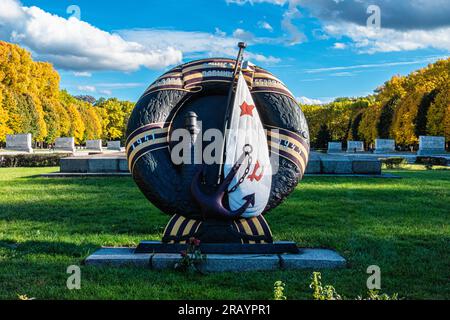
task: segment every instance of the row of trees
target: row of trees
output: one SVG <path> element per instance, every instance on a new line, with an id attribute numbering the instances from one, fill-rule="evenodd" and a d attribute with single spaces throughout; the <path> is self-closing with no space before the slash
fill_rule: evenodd
<path id="1" fill-rule="evenodd" d="M 440 60 L 407 76 L 395 76 L 376 90 L 374 95 L 360 98 L 340 98 L 326 105 L 303 105 L 302 108 L 308 120 L 313 148 L 326 148 L 328 141 L 364 140 L 369 146 L 377 138 L 394 138 L 397 144 L 405 146 L 417 145 L 419 135 L 442 135 L 450 142 L 450 59 Z M 53 143 L 57 137 L 74 136 L 78 145 L 89 139 L 125 139 L 125 128 L 133 106 L 132 102 L 120 101 L 114 98 L 97 100 L 89 96 L 72 97 L 67 91 L 59 89 L 60 77 L 51 64 L 33 61 L 29 52 L 16 45 L 0 41 L 0 143 L 4 143 L 7 134 L 22 133 L 32 133 L 35 142 Z"/>
<path id="2" fill-rule="evenodd" d="M 368 146 L 377 138 L 390 138 L 395 139 L 396 143 L 404 147 L 417 145 L 419 135 L 431 135 L 446 136 L 446 141 L 450 141 L 450 59 L 440 60 L 407 76 L 395 76 L 375 90 L 375 94 L 367 97 L 353 99 L 347 98 L 340 98 L 331 103 L 324 105 L 303 105 L 302 108 L 308 120 L 313 146 L 317 148 L 326 148 L 328 141 L 364 140 Z"/>
<path id="3" fill-rule="evenodd" d="M 64 90 L 59 90 L 60 77 L 51 64 L 42 62 L 34 62 L 29 52 L 16 45 L 0 41 L 0 143 L 4 143 L 7 134 L 26 133 L 32 133 L 34 142 L 52 144 L 57 137 L 75 137 L 76 143 L 81 144 L 90 139 L 103 139 L 107 140 L 124 139 L 126 123 L 133 106 L 131 102 L 114 99 L 101 99 L 97 101 L 91 97 L 74 97 Z"/>

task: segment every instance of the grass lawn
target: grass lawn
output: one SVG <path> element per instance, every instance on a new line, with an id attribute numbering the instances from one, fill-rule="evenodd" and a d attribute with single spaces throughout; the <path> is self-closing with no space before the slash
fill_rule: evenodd
<path id="1" fill-rule="evenodd" d="M 69 291 L 66 287 L 66 267 L 80 264 L 83 258 L 101 246 L 132 246 L 144 239 L 153 240 L 159 239 L 169 217 L 162 214 L 147 201 L 130 178 L 75 178 L 53 179 L 37 177 L 41 173 L 55 172 L 57 168 L 15 168 L 0 170 L 0 299 L 17 299 L 18 293 L 39 299 L 271 299 L 274 281 L 281 280 L 286 283 L 287 299 L 311 299 L 310 278 L 313 270 L 241 273 L 237 274 L 229 273 L 202 275 L 128 268 L 103 268 L 82 266 L 82 289 Z M 321 270 L 324 284 L 332 284 L 342 296 L 353 298 L 366 293 L 367 266 L 380 265 L 382 292 L 390 294 L 397 292 L 400 297 L 424 299 L 450 299 L 450 170 L 424 170 L 410 169 L 388 171 L 399 175 L 404 179 L 381 179 L 318 177 L 306 177 L 286 202 L 266 216 L 277 240 L 293 240 L 303 247 L 323 247 L 337 249 L 348 261 L 348 268 L 339 270 Z"/>

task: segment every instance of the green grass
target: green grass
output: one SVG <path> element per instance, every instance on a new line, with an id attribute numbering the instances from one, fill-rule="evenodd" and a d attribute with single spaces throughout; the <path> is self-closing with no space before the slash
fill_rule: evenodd
<path id="1" fill-rule="evenodd" d="M 13 169 L 0 169 L 0 299 L 17 299 L 18 293 L 41 299 L 271 299 L 274 281 L 281 280 L 286 283 L 287 299 L 310 299 L 312 295 L 308 287 L 312 270 L 195 275 L 184 274 L 173 271 L 156 271 L 128 268 L 105 268 L 82 266 L 82 290 L 66 290 L 67 266 L 81 263 L 82 259 L 102 245 L 115 246 L 131 246 L 144 239 L 159 239 L 169 217 L 162 214 L 145 199 L 130 178 L 85 178 L 49 179 L 36 176 L 42 173 L 55 172 L 55 168 L 17 168 Z M 382 291 L 389 294 L 398 292 L 400 297 L 424 299 L 450 299 L 450 170 L 390 170 L 404 179 L 382 179 L 306 177 L 287 201 L 266 216 L 277 240 L 293 240 L 303 247 L 323 247 L 336 249 L 348 259 L 348 268 L 339 270 L 322 270 L 323 282 L 334 285 L 340 294 L 350 299 L 366 293 L 367 266 L 375 264 L 380 266 Z"/>

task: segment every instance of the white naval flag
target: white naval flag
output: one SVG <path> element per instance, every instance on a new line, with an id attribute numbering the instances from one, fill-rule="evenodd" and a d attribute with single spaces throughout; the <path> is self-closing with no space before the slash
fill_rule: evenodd
<path id="1" fill-rule="evenodd" d="M 263 126 L 253 99 L 243 75 L 241 71 L 239 76 L 233 108 L 225 147 L 226 153 L 224 168 L 224 176 L 226 177 L 235 163 L 237 162 L 242 155 L 244 149 L 253 151 L 244 160 L 239 170 L 230 185 L 228 197 L 229 201 L 230 209 L 234 211 L 242 207 L 246 202 L 245 197 L 254 194 L 255 199 L 255 203 L 246 210 L 242 217 L 248 218 L 260 215 L 264 210 L 267 204 L 270 194 L 272 179 L 272 168 L 270 164 L 269 152 L 266 135 Z M 236 191 L 231 190 L 238 184 Z M 244 171 L 249 168 L 247 176 Z M 240 184 L 239 181 L 243 176 L 244 178 Z M 252 162 L 248 167 L 250 157 Z"/>

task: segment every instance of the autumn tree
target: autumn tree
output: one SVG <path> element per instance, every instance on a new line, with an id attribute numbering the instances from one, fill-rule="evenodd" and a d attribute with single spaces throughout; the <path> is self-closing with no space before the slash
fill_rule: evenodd
<path id="1" fill-rule="evenodd" d="M 328 145 L 328 141 L 329 143 L 332 139 L 331 134 L 327 125 L 326 124 L 322 124 L 317 134 L 317 136 L 314 143 L 316 148 L 323 149 L 327 149 Z"/>
<path id="2" fill-rule="evenodd" d="M 448 82 L 442 86 L 436 96 L 428 111 L 428 115 L 427 119 L 426 130 L 428 134 L 438 136 L 446 136 L 446 141 L 450 141 L 450 83 Z"/>
<path id="3" fill-rule="evenodd" d="M 4 86 L 0 84 L 0 143 L 4 143 L 6 140 L 6 135 L 12 133 L 12 131 L 8 126 L 9 117 L 8 113 L 4 107 L 3 106 L 3 94 Z"/>
<path id="4" fill-rule="evenodd" d="M 125 139 L 125 135 L 128 119 L 135 104 L 127 101 L 121 101 L 115 98 L 112 98 L 107 100 L 103 99 L 99 100 L 95 107 L 99 109 L 99 113 L 103 121 L 103 126 L 102 130 L 104 140 L 110 140 L 121 139 L 123 142 Z"/>

